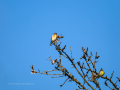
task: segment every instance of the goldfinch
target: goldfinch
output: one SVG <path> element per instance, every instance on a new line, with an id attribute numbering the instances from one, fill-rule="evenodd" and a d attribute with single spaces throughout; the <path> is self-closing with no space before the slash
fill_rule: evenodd
<path id="1" fill-rule="evenodd" d="M 51 60 L 51 63 L 54 64 L 56 62 L 53 60 Z"/>
<path id="2" fill-rule="evenodd" d="M 98 75 L 101 77 L 105 74 L 102 68 L 101 68 Z"/>
<path id="3" fill-rule="evenodd" d="M 35 74 L 36 73 L 34 69 L 32 69 L 31 72 L 31 74 Z"/>
<path id="4" fill-rule="evenodd" d="M 57 33 L 54 33 L 51 37 L 51 41 L 50 45 L 52 45 L 53 42 L 57 40 Z"/>
<path id="5" fill-rule="evenodd" d="M 36 73 L 34 69 L 33 68 L 33 65 L 32 65 L 31 69 L 32 67 L 31 74 L 35 74 Z"/>

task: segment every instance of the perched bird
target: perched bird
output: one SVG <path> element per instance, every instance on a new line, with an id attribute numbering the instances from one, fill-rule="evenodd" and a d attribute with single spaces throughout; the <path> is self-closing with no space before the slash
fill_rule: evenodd
<path id="1" fill-rule="evenodd" d="M 33 68 L 31 71 L 31 74 L 35 74 L 36 72 Z"/>
<path id="2" fill-rule="evenodd" d="M 51 41 L 50 45 L 52 45 L 53 42 L 57 40 L 57 33 L 54 33 L 51 37 Z"/>
<path id="3" fill-rule="evenodd" d="M 55 62 L 55 60 L 51 60 L 51 63 L 54 64 Z"/>
<path id="4" fill-rule="evenodd" d="M 101 77 L 105 74 L 102 68 L 101 68 L 98 75 Z"/>
<path id="5" fill-rule="evenodd" d="M 32 67 L 30 66 L 32 68 L 31 73 L 31 74 L 35 74 L 36 73 L 34 69 L 33 68 L 33 64 Z"/>

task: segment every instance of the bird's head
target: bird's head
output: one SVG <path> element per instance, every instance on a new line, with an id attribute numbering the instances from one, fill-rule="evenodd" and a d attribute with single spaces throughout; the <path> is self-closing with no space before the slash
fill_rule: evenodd
<path id="1" fill-rule="evenodd" d="M 54 35 L 57 35 L 57 33 L 54 33 Z"/>
<path id="2" fill-rule="evenodd" d="M 102 67 L 100 70 L 101 71 L 103 71 Z"/>

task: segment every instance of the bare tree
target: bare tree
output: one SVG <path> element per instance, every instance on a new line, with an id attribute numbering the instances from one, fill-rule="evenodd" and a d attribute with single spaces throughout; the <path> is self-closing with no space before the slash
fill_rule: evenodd
<path id="1" fill-rule="evenodd" d="M 52 60 L 50 56 L 49 59 L 46 59 L 51 61 L 51 63 L 56 65 L 54 70 L 50 70 L 41 72 L 40 71 L 39 69 L 38 72 L 36 72 L 33 68 L 33 64 L 31 68 L 32 68 L 31 72 L 32 74 L 37 73 L 44 74 L 49 75 L 57 75 L 57 77 L 62 77 L 67 77 L 63 84 L 59 86 L 61 86 L 61 87 L 65 84 L 67 80 L 71 81 L 75 81 L 73 82 L 77 83 L 79 89 L 75 89 L 77 90 L 81 90 L 80 89 L 84 90 L 88 90 L 89 89 L 85 87 L 85 83 L 86 84 L 93 90 L 96 90 L 96 88 L 100 88 L 98 89 L 101 90 L 101 88 L 99 84 L 98 79 L 103 78 L 101 79 L 105 79 L 105 83 L 104 81 L 105 86 L 106 86 L 112 90 L 119 90 L 120 86 L 119 88 L 116 84 L 119 80 L 120 83 L 120 78 L 116 77 L 117 78 L 116 82 L 113 82 L 112 79 L 114 71 L 113 72 L 111 75 L 111 76 L 109 79 L 106 75 L 104 78 L 104 71 L 101 67 L 101 70 L 98 72 L 97 73 L 96 67 L 97 66 L 95 66 L 98 61 L 97 60 L 100 56 L 97 55 L 97 51 L 96 54 L 94 61 L 91 60 L 92 54 L 92 53 L 91 51 L 89 56 L 88 53 L 88 46 L 86 50 L 82 47 L 83 55 L 80 59 L 84 59 L 86 64 L 88 65 L 86 66 L 85 67 L 84 62 L 82 63 L 79 61 L 75 63 L 74 62 L 74 58 L 73 60 L 72 55 L 71 46 L 70 49 L 71 53 L 71 57 L 65 52 L 64 51 L 66 47 L 66 45 L 62 48 L 60 47 L 61 43 L 60 41 L 62 37 L 63 38 L 65 37 L 61 35 L 60 37 L 58 34 L 57 39 L 57 41 L 53 42 L 53 44 L 58 52 L 59 52 L 60 57 L 59 62 L 57 59 L 53 60 Z M 61 64 L 61 56 L 63 56 L 68 59 L 71 63 L 73 67 L 71 68 L 75 68 L 75 69 L 82 78 L 83 79 L 83 83 L 82 83 L 79 81 Z M 51 74 L 48 72 L 52 72 L 55 71 L 60 71 L 63 73 L 55 74 Z M 94 83 L 96 87 L 94 87 L 89 83 L 92 82 Z M 107 84 L 110 83 L 111 83 L 113 87 L 111 87 Z M 79 71 L 77 67 L 75 66 L 78 65 L 80 69 Z M 86 72 L 82 70 L 84 70 L 85 68 Z M 56 78 L 56 77 L 52 77 L 52 78 Z M 92 65 L 92 67 L 89 66 Z"/>

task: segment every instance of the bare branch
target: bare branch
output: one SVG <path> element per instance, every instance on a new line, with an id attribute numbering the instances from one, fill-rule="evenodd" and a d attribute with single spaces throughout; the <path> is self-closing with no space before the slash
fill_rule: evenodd
<path id="1" fill-rule="evenodd" d="M 68 77 L 62 85 L 59 85 L 62 87 L 69 78 Z"/>

